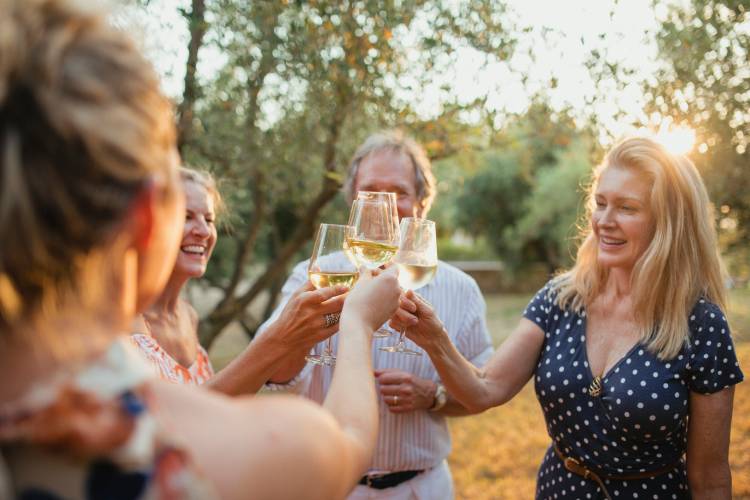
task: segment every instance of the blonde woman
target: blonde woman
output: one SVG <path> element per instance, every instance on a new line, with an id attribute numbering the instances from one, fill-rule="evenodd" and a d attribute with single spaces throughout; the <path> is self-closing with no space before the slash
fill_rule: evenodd
<path id="1" fill-rule="evenodd" d="M 332 388 L 322 407 L 291 397 L 230 398 L 197 388 L 157 381 L 128 339 L 120 336 L 160 293 L 169 276 L 178 250 L 185 212 L 170 104 L 160 93 L 157 77 L 127 38 L 99 15 L 85 10 L 82 3 L 57 0 L 0 0 L 0 256 L 0 467 L 0 485 L 14 498 L 343 498 L 369 464 L 377 431 L 377 405 L 370 361 L 371 333 L 397 309 L 399 289 L 393 272 L 385 272 L 373 280 L 365 272 L 349 294 L 340 318 L 340 355 Z"/>
<path id="2" fill-rule="evenodd" d="M 699 173 L 686 157 L 671 155 L 655 141 L 634 137 L 615 145 L 597 171 L 589 195 L 589 226 L 573 268 L 549 282 L 531 301 L 515 331 L 482 370 L 465 361 L 450 343 L 431 307 L 414 294 L 404 301 L 393 326 L 409 325 L 409 336 L 429 353 L 449 392 L 475 413 L 508 402 L 532 377 L 552 442 L 540 467 L 537 480 L 536 498 L 629 498 L 730 499 L 731 489 L 728 449 L 734 385 L 743 380 L 726 320 L 722 270 L 708 197 Z"/>

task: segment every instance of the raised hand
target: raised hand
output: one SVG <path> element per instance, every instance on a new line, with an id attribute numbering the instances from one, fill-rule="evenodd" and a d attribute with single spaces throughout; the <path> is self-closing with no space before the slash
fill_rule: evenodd
<path id="1" fill-rule="evenodd" d="M 397 279 L 398 272 L 397 268 L 393 267 L 381 272 L 378 276 L 373 277 L 370 271 L 362 267 L 356 284 L 347 295 L 342 314 L 342 322 L 358 319 L 374 331 L 394 314 L 399 304 L 400 290 Z"/>
<path id="2" fill-rule="evenodd" d="M 432 307 L 427 301 L 411 290 L 407 290 L 400 298 L 399 308 L 389 322 L 389 325 L 396 330 L 401 330 L 406 329 L 406 336 L 423 348 L 437 341 L 444 331 L 444 326 Z"/>

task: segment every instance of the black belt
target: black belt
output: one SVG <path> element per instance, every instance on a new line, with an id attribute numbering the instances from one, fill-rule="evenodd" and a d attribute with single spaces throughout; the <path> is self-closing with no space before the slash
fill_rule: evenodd
<path id="1" fill-rule="evenodd" d="M 380 475 L 367 475 L 362 477 L 359 482 L 360 485 L 365 485 L 371 488 L 378 489 L 384 489 L 394 487 L 417 476 L 424 471 L 422 470 L 409 470 L 407 471 L 402 471 Z"/>

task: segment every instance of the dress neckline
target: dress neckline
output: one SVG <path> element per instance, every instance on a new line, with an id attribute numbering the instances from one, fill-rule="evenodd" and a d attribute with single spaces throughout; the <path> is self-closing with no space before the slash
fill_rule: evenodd
<path id="1" fill-rule="evenodd" d="M 202 346 L 198 343 L 195 357 L 190 365 L 186 366 L 177 361 L 167 350 L 162 347 L 154 337 L 147 333 L 135 332 L 130 335 L 139 338 L 145 338 L 152 349 L 162 352 L 168 359 L 176 365 L 192 373 L 193 373 L 199 362 L 199 358 L 203 353 L 205 351 Z"/>
<path id="2" fill-rule="evenodd" d="M 598 376 L 594 375 L 591 363 L 589 359 L 587 347 L 588 341 L 588 315 L 585 310 L 581 314 L 577 314 L 582 321 L 583 333 L 583 355 L 584 357 L 586 370 L 589 376 L 590 382 L 592 382 L 598 377 L 601 381 L 605 381 L 615 370 L 631 356 L 636 349 L 642 346 L 640 340 L 635 342 L 634 345 L 629 348 L 627 352 L 623 355 L 608 369 Z"/>

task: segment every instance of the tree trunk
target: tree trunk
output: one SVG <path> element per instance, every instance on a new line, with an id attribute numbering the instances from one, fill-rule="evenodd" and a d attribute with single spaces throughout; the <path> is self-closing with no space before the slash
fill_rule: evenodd
<path id="1" fill-rule="evenodd" d="M 177 125 L 178 141 L 178 149 L 182 152 L 185 144 L 189 142 L 192 131 L 193 111 L 195 103 L 199 95 L 199 90 L 196 77 L 196 71 L 198 59 L 198 53 L 202 45 L 207 26 L 205 19 L 205 0 L 192 0 L 192 8 L 190 13 L 185 15 L 189 25 L 190 37 L 188 48 L 188 56 L 184 83 L 183 98 L 178 108 L 178 121 Z"/>

